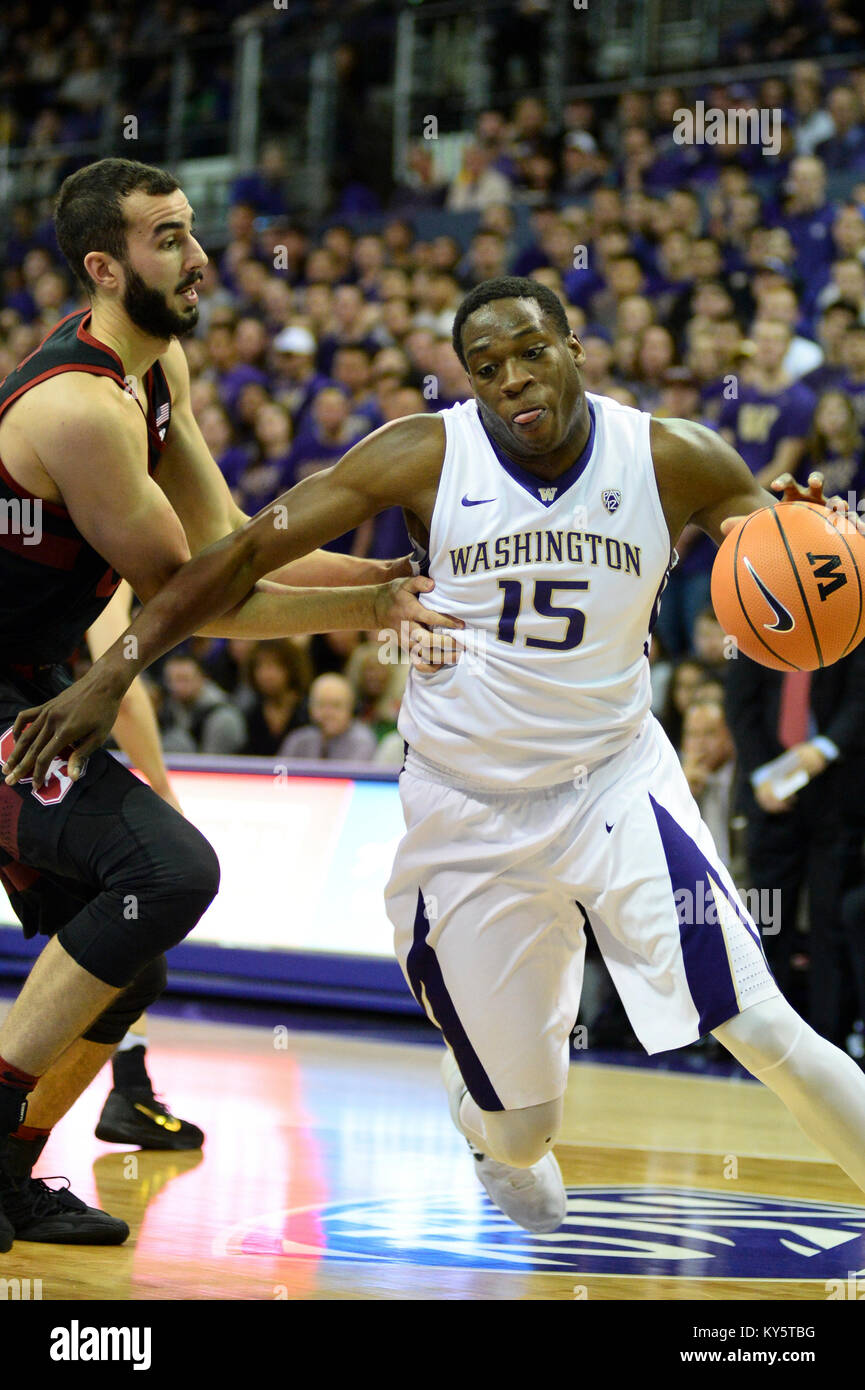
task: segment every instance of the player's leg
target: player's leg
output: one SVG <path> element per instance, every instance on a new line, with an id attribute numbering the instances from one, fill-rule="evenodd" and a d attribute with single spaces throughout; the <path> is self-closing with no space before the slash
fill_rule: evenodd
<path id="1" fill-rule="evenodd" d="M 28 787 L 5 789 L 23 799 L 16 809 L 16 838 L 2 846 L 21 864 L 91 888 L 93 898 L 75 913 L 43 951 L 0 1033 L 0 1141 L 22 1123 L 22 1102 L 51 1063 L 93 1025 L 154 960 L 188 933 L 214 896 L 218 883 L 218 865 L 211 848 L 196 830 L 114 760 L 103 754 L 105 764 L 89 788 L 85 779 L 71 791 L 68 805 L 40 807 L 41 820 L 27 800 Z M 7 1177 L 15 1180 L 16 1193 L 1 1198 L 5 1206 L 18 1201 L 22 1176 L 7 1167 Z M 117 1042 L 141 1010 L 141 1001 L 116 1036 L 91 1040 Z"/>
<path id="2" fill-rule="evenodd" d="M 813 1031 L 781 995 L 768 971 L 756 926 L 740 899 L 692 800 L 677 760 L 666 740 L 653 737 L 646 757 L 635 754 L 627 771 L 603 793 L 595 807 L 613 827 L 607 856 L 598 855 L 600 876 L 592 906 L 601 916 L 599 942 L 637 1033 L 650 1052 L 680 1046 L 709 1031 L 785 1102 L 807 1133 L 865 1189 L 865 1078 L 851 1058 Z M 589 860 L 598 835 L 586 837 L 585 855 Z"/>
<path id="3" fill-rule="evenodd" d="M 444 1035 L 453 1058 L 444 1064 L 452 1117 L 474 1151 L 477 1175 L 501 1210 L 530 1230 L 552 1230 L 564 1219 L 565 1203 L 562 1179 L 551 1150 L 561 1118 L 561 1103 L 567 1082 L 570 1033 L 578 1007 L 584 945 L 582 914 L 542 880 L 543 847 L 556 816 L 544 802 L 533 824 L 531 812 L 535 797 L 481 797 L 402 773 L 401 790 L 407 825 L 387 892 L 388 913 L 395 927 L 396 953 L 415 996 Z"/>
<path id="4" fill-rule="evenodd" d="M 13 1225 L 15 1240 L 45 1243 L 120 1244 L 129 1236 L 127 1224 L 101 1211 L 87 1206 L 67 1190 L 54 1191 L 32 1173 L 50 1138 L 51 1131 L 114 1052 L 117 1045 L 141 1010 L 161 995 L 166 976 L 164 956 L 146 967 L 126 990 L 120 991 L 83 1037 L 75 1041 L 40 1078 L 29 1098 L 26 1120 L 2 1142 L 2 1166 L 15 1182 L 4 1188 L 3 1205 Z"/>
<path id="5" fill-rule="evenodd" d="M 781 1099 L 813 1142 L 830 1156 L 865 1191 L 865 1076 L 851 1057 L 814 1031 L 781 995 L 748 1008 L 711 1031 L 739 1062 Z"/>
<path id="6" fill-rule="evenodd" d="M 589 776 L 582 815 L 574 838 L 565 844 L 553 866 L 560 879 L 585 906 L 600 949 L 638 1039 L 650 1054 L 692 1043 L 742 1009 L 779 994 L 763 953 L 758 926 L 748 913 L 700 815 L 674 751 L 656 721 L 649 720 L 634 745 Z"/>

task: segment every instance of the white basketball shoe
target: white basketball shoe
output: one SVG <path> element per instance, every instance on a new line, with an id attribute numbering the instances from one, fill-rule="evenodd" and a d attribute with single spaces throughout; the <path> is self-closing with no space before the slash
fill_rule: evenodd
<path id="1" fill-rule="evenodd" d="M 474 1159 L 477 1176 L 494 1204 L 514 1223 L 533 1233 L 551 1233 L 561 1225 L 566 1215 L 567 1199 L 561 1172 L 554 1154 L 550 1151 L 536 1164 L 526 1169 L 509 1166 L 481 1153 L 463 1131 L 459 1117 L 460 1106 L 467 1089 L 452 1052 L 447 1048 L 440 1067 L 448 1093 L 451 1118 L 466 1141 Z"/>

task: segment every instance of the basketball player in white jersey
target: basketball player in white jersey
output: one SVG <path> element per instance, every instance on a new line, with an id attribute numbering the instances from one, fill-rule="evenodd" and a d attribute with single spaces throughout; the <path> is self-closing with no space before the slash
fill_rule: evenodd
<path id="1" fill-rule="evenodd" d="M 123 691 L 148 663 L 242 599 L 257 579 L 391 506 L 404 506 L 436 586 L 428 602 L 465 622 L 461 660 L 427 675 L 412 670 L 399 724 L 408 746 L 400 787 L 407 826 L 386 893 L 398 957 L 417 1000 L 444 1033 L 451 1115 L 473 1150 L 478 1175 L 499 1207 L 528 1230 L 552 1231 L 565 1215 L 565 1192 L 552 1148 L 560 1123 L 583 968 L 585 919 L 589 921 L 637 1035 L 650 1053 L 680 1047 L 710 1031 L 785 1102 L 809 1135 L 865 1189 L 865 1078 L 852 1060 L 815 1033 L 782 998 L 765 962 L 758 925 L 748 915 L 701 819 L 674 750 L 650 712 L 648 641 L 678 535 L 692 521 L 719 543 L 725 521 L 773 503 L 732 448 L 709 430 L 687 421 L 661 420 L 582 390 L 583 352 L 554 293 L 533 281 L 508 277 L 482 283 L 464 299 L 454 323 L 454 345 L 469 375 L 475 398 L 434 415 L 399 419 L 360 442 L 333 468 L 307 479 L 235 533 L 185 565 L 143 610 L 128 632 L 76 686 L 18 719 L 12 777 L 32 774 L 39 785 L 55 753 L 74 744 L 73 769 L 107 734 Z"/>

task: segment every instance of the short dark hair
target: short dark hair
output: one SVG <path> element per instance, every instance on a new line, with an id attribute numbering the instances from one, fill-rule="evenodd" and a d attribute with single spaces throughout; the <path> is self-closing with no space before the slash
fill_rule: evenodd
<path id="1" fill-rule="evenodd" d="M 544 313 L 565 340 L 572 331 L 562 302 L 555 292 L 540 282 L 527 277 L 503 276 L 481 282 L 467 294 L 460 304 L 453 323 L 452 339 L 454 350 L 462 366 L 468 370 L 461 339 L 462 329 L 467 318 L 480 307 L 496 300 L 513 298 L 534 300 L 539 304 Z"/>
<path id="2" fill-rule="evenodd" d="M 63 181 L 55 204 L 54 221 L 58 244 L 72 271 L 89 295 L 97 288 L 85 269 L 84 258 L 90 252 L 98 249 L 122 261 L 127 255 L 127 228 L 122 199 L 140 188 L 151 197 L 173 192 L 180 186 L 172 174 L 157 167 L 121 158 L 107 158 L 77 170 Z"/>

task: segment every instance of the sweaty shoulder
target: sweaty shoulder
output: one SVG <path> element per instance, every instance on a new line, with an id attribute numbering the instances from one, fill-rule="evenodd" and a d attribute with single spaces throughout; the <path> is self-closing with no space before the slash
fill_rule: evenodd
<path id="1" fill-rule="evenodd" d="M 705 426 L 685 419 L 653 419 L 650 426 L 651 451 L 659 494 L 673 544 L 687 523 L 693 520 L 716 539 L 720 541 L 719 517 L 740 513 L 744 514 L 766 504 L 766 495 L 758 485 L 743 459 L 721 436 Z"/>

